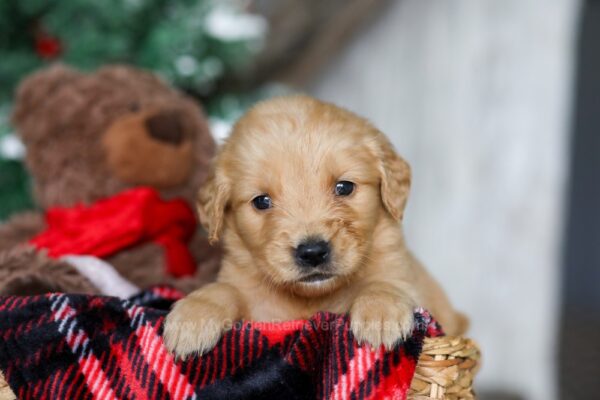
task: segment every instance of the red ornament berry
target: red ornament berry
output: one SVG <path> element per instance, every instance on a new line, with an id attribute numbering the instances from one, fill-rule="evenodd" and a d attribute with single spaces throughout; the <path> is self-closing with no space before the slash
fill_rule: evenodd
<path id="1" fill-rule="evenodd" d="M 41 35 L 36 38 L 35 43 L 35 51 L 41 58 L 46 59 L 53 59 L 59 56 L 62 52 L 62 47 L 61 43 L 58 38 L 46 35 Z"/>

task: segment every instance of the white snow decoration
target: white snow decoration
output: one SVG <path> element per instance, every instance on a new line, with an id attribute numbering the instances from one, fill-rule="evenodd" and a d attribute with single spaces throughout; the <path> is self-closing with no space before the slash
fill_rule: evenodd
<path id="1" fill-rule="evenodd" d="M 11 133 L 10 134 L 0 137 L 0 157 L 7 159 L 20 160 L 24 158 L 25 152 L 25 147 L 19 138 L 15 134 Z"/>
<path id="2" fill-rule="evenodd" d="M 209 120 L 210 130 L 214 139 L 219 144 L 223 143 L 230 134 L 233 127 L 233 124 L 225 120 L 218 118 L 212 118 Z"/>
<path id="3" fill-rule="evenodd" d="M 259 15 L 244 13 L 234 13 L 226 8 L 222 7 L 217 7 L 208 14 L 205 21 L 205 29 L 208 34 L 224 41 L 234 41 L 259 39 L 264 37 L 268 29 L 268 24 L 265 18 Z"/>
<path id="4" fill-rule="evenodd" d="M 183 76 L 192 76 L 198 69 L 198 61 L 193 57 L 189 55 L 182 55 L 177 57 L 175 61 L 175 67 L 178 73 Z"/>

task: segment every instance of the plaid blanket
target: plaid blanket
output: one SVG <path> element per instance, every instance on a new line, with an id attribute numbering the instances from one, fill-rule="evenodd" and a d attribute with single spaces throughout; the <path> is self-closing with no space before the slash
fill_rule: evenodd
<path id="1" fill-rule="evenodd" d="M 153 288 L 127 300 L 110 297 L 56 294 L 27 297 L 10 296 L 0 298 L 0 368 L 14 393 L 21 399 L 237 399 L 247 398 L 268 399 L 404 399 L 410 385 L 424 336 L 441 334 L 440 328 L 424 309 L 415 312 L 416 324 L 412 337 L 390 352 L 359 346 L 353 339 L 347 315 L 320 313 L 308 320 L 286 322 L 277 324 L 246 322 L 240 323 L 227 333 L 211 353 L 177 362 L 166 350 L 161 339 L 161 326 L 170 305 L 183 295 L 172 288 L 162 286 Z"/>

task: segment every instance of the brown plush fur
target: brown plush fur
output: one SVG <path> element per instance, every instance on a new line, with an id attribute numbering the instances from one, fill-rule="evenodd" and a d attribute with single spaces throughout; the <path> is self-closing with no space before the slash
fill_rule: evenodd
<path id="1" fill-rule="evenodd" d="M 0 253 L 11 250 L 19 245 L 22 245 L 25 241 L 44 230 L 45 225 L 44 216 L 38 212 L 30 211 L 32 212 L 24 212 L 10 217 L 8 221 L 0 226 Z"/>
<path id="2" fill-rule="evenodd" d="M 5 295 L 34 295 L 52 292 L 64 292 L 75 293 L 98 294 L 98 290 L 71 265 L 48 258 L 30 248 L 18 247 L 0 254 L 0 294 Z"/>
<path id="3" fill-rule="evenodd" d="M 351 329 L 359 341 L 389 348 L 412 330 L 414 306 L 427 306 L 451 336 L 466 330 L 466 319 L 453 309 L 441 288 L 407 249 L 400 225 L 410 186 L 410 167 L 394 150 L 387 138 L 367 121 L 343 109 L 303 96 L 268 100 L 256 106 L 238 122 L 232 135 L 217 157 L 212 174 L 199 196 L 199 214 L 213 240 L 223 238 L 225 253 L 218 282 L 205 286 L 177 303 L 166 319 L 165 340 L 168 348 L 180 357 L 211 349 L 231 322 L 240 318 L 266 321 L 287 320 L 308 317 L 320 310 L 340 313 L 351 312 Z M 331 242 L 331 260 L 315 270 L 329 275 L 329 279 L 308 283 L 302 279 L 313 272 L 297 266 L 292 251 L 306 238 L 316 236 Z M 357 185 L 350 196 L 335 196 L 334 188 L 338 181 L 350 181 Z M 274 206 L 263 211 L 253 207 L 252 198 L 268 193 Z"/>
<path id="4" fill-rule="evenodd" d="M 26 147 L 26 164 L 32 176 L 35 198 L 43 210 L 53 206 L 70 206 L 80 203 L 87 204 L 135 186 L 144 185 L 156 187 L 164 198 L 181 197 L 194 204 L 196 191 L 206 179 L 209 162 L 214 152 L 215 146 L 202 111 L 190 98 L 171 88 L 153 75 L 134 68 L 122 66 L 108 66 L 88 75 L 59 64 L 31 75 L 19 87 L 16 98 L 13 122 Z M 199 231 L 193 239 L 193 253 L 200 269 L 196 276 L 180 280 L 171 278 L 165 274 L 163 249 L 151 243 L 127 249 L 108 259 L 123 276 L 142 288 L 159 283 L 172 283 L 186 290 L 215 278 L 221 250 L 209 246 L 204 234 Z M 28 213 L 14 217 L 0 228 L 0 253 L 25 242 L 46 228 L 42 213 Z M 4 290 L 0 279 L 0 294 Z"/>

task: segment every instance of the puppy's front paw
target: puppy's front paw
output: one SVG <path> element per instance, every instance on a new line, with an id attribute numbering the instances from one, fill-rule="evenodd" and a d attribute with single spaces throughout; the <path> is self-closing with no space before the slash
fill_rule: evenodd
<path id="1" fill-rule="evenodd" d="M 414 317 L 412 304 L 406 302 L 399 298 L 392 296 L 362 296 L 357 298 L 352 305 L 350 312 L 350 320 L 351 329 L 356 339 L 360 343 L 369 343 L 373 348 L 377 348 L 383 344 L 386 350 L 391 350 L 397 342 L 408 337 L 412 333 Z"/>
<path id="2" fill-rule="evenodd" d="M 191 354 L 203 354 L 214 348 L 224 332 L 231 328 L 232 323 L 224 307 L 192 298 L 185 298 L 177 302 L 166 318 L 163 333 L 164 341 L 167 349 L 177 357 L 184 359 Z"/>

